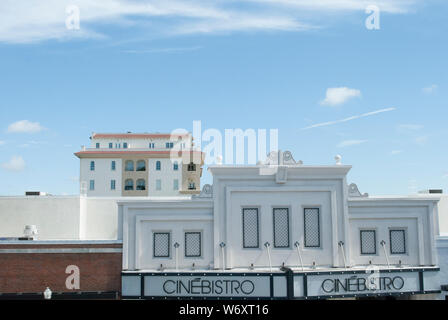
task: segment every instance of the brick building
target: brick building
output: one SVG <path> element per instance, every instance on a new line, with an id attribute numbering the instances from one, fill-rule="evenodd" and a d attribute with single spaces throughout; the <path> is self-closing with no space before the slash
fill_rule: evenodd
<path id="1" fill-rule="evenodd" d="M 43 298 L 43 292 L 48 287 L 52 292 L 52 299 L 65 298 L 89 298 L 110 299 L 119 298 L 121 283 L 120 275 L 122 256 L 122 244 L 118 241 L 8 241 L 8 243 L 0 243 L 0 299 L 24 299 L 28 298 L 35 299 Z"/>

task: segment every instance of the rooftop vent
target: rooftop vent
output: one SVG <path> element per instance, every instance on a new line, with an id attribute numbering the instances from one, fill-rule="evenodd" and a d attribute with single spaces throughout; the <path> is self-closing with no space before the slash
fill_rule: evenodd
<path id="1" fill-rule="evenodd" d="M 25 196 L 46 196 L 47 194 L 46 192 L 34 191 L 26 191 L 25 194 Z"/>
<path id="2" fill-rule="evenodd" d="M 443 194 L 443 189 L 430 189 L 426 190 L 423 190 L 418 193 L 422 194 Z"/>
<path id="3" fill-rule="evenodd" d="M 24 236 L 23 238 L 19 238 L 19 240 L 35 240 L 37 236 L 38 233 L 36 225 L 26 225 L 24 229 Z"/>

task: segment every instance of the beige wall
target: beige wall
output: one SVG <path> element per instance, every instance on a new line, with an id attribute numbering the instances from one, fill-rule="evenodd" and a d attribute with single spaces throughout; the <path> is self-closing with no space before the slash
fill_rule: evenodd
<path id="1" fill-rule="evenodd" d="M 138 155 L 136 156 L 127 156 L 122 158 L 123 163 L 122 168 L 122 196 L 148 196 L 148 169 L 149 171 L 148 163 L 148 159 Z M 130 191 L 125 190 L 125 181 L 128 179 L 132 179 L 134 183 L 134 190 Z M 137 161 L 141 160 L 145 161 L 146 171 L 136 171 L 137 167 Z M 145 182 L 145 190 L 137 190 L 137 180 L 142 178 Z M 126 161 L 134 161 L 134 171 L 126 171 Z"/>

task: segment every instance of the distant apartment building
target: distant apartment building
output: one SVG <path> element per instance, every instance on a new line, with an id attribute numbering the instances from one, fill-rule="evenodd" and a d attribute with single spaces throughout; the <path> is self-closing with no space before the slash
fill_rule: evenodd
<path id="1" fill-rule="evenodd" d="M 98 197 L 105 196 L 109 197 L 132 196 L 140 197 L 155 196 L 173 196 L 185 194 L 196 194 L 200 192 L 200 178 L 202 174 L 203 152 L 194 150 L 192 134 L 146 133 L 139 134 L 133 133 L 93 133 L 91 137 L 91 144 L 89 148 L 83 147 L 81 151 L 74 154 L 80 159 L 80 176 L 81 194 Z"/>

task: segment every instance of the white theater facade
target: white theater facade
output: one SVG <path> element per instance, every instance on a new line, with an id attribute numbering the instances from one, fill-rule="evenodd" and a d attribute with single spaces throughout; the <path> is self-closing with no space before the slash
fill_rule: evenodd
<path id="1" fill-rule="evenodd" d="M 440 271 L 436 246 L 436 236 L 439 232 L 437 205 L 439 198 L 433 195 L 397 197 L 372 197 L 360 193 L 355 184 L 348 184 L 346 177 L 352 166 L 342 165 L 339 157 L 333 166 L 310 166 L 295 161 L 289 152 L 272 152 L 265 162 L 252 166 L 213 165 L 208 168 L 213 176 L 213 186 L 205 185 L 200 194 L 185 198 L 168 197 L 164 199 L 150 200 L 144 198 L 122 199 L 118 201 L 118 237 L 123 243 L 122 297 L 129 299 L 202 298 L 263 299 L 316 299 L 358 297 L 396 296 L 403 298 L 441 298 L 441 285 L 447 284 L 446 260 Z"/>

